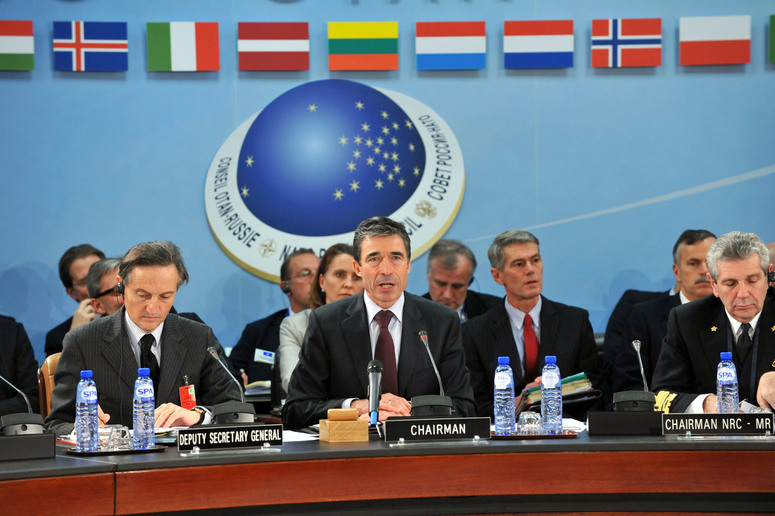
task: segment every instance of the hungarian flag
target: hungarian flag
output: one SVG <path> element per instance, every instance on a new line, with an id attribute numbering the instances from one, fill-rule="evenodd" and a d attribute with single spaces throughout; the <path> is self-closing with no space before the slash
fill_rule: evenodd
<path id="1" fill-rule="evenodd" d="M 680 17 L 679 22 L 680 66 L 704 65 L 746 64 L 750 62 L 751 24 L 751 18 L 748 14 L 738 16 L 688 17 Z M 772 33 L 772 24 L 769 29 Z"/>
<path id="2" fill-rule="evenodd" d="M 127 22 L 101 22 L 61 21 L 54 23 L 53 45 L 54 57 L 54 69 L 58 71 L 128 71 L 128 53 Z"/>
<path id="3" fill-rule="evenodd" d="M 5 70 L 22 71 L 34 69 L 34 53 L 33 22 L 30 20 L 0 20 L 0 70 Z"/>
<path id="4" fill-rule="evenodd" d="M 504 67 L 509 69 L 573 68 L 574 38 L 574 29 L 573 20 L 535 20 L 531 21 L 504 21 Z"/>
<path id="5" fill-rule="evenodd" d="M 644 18 L 642 19 L 593 19 L 592 24 L 592 38 L 591 62 L 593 68 L 641 67 L 655 67 L 661 65 L 662 36 L 661 18 Z"/>
<path id="6" fill-rule="evenodd" d="M 476 22 L 416 22 L 416 54 L 418 70 L 461 70 L 484 69 L 486 65 L 485 61 L 486 53 L 486 26 L 484 21 Z"/>
<path id="7" fill-rule="evenodd" d="M 399 69 L 398 52 L 398 22 L 328 22 L 329 70 L 395 70 Z"/>
<path id="8" fill-rule="evenodd" d="M 148 22 L 147 27 L 147 49 L 148 71 L 216 71 L 220 69 L 219 55 L 218 22 Z"/>
<path id="9" fill-rule="evenodd" d="M 307 22 L 238 22 L 238 50 L 239 70 L 250 71 L 309 70 L 309 28 Z"/>

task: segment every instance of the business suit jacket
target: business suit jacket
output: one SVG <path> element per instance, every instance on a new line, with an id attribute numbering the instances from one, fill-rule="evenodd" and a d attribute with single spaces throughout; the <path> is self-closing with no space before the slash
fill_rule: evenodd
<path id="1" fill-rule="evenodd" d="M 97 388 L 99 403 L 104 412 L 111 415 L 110 423 L 132 426 L 132 406 L 134 387 L 139 365 L 131 348 L 124 324 L 124 307 L 112 315 L 95 320 L 68 333 L 55 375 L 55 386 L 51 399 L 52 410 L 45 420 L 46 430 L 65 435 L 72 430 L 75 417 L 76 390 L 81 370 L 91 369 Z M 223 355 L 220 346 L 210 327 L 170 313 L 165 321 L 161 339 L 161 352 L 159 386 L 155 395 L 156 406 L 169 402 L 180 405 L 179 387 L 184 385 L 184 375 L 194 385 L 197 404 L 203 406 L 242 399 L 237 384 L 206 350 L 214 346 Z"/>
<path id="2" fill-rule="evenodd" d="M 493 382 L 499 356 L 508 356 L 512 366 L 516 393 L 520 392 L 534 378 L 524 379 L 521 368 L 519 355 L 504 302 L 484 314 L 463 324 L 463 340 L 477 407 L 477 415 L 493 417 Z M 542 305 L 539 324 L 540 332 L 539 363 L 543 364 L 546 355 L 556 355 L 557 363 L 563 377 L 584 371 L 594 386 L 600 382 L 600 374 L 593 331 L 586 310 L 551 301 L 542 296 Z"/>
<path id="3" fill-rule="evenodd" d="M 64 338 L 66 334 L 70 331 L 70 327 L 72 323 L 73 318 L 72 316 L 46 333 L 45 341 L 45 345 L 44 349 L 46 356 L 56 353 L 61 352 Z"/>
<path id="4" fill-rule="evenodd" d="M 752 351 L 746 364 L 741 364 L 735 348 L 734 338 L 731 334 L 730 324 L 721 300 L 711 295 L 675 308 L 670 312 L 667 333 L 653 378 L 653 389 L 657 394 L 657 405 L 666 412 L 683 413 L 698 394 L 715 393 L 717 368 L 721 351 L 732 351 L 738 374 L 739 397 L 755 404 L 759 378 L 766 372 L 775 371 L 775 287 L 769 287 L 760 318 L 757 324 L 758 348 L 756 363 L 754 391 L 750 389 Z"/>
<path id="5" fill-rule="evenodd" d="M 245 328 L 237 344 L 231 351 L 229 359 L 236 370 L 243 369 L 247 372 L 249 382 L 272 379 L 272 366 L 268 364 L 255 362 L 254 357 L 256 349 L 260 349 L 274 352 L 278 350 L 280 325 L 288 313 L 288 309 L 282 309 L 265 318 L 249 323 Z"/>
<path id="6" fill-rule="evenodd" d="M 317 308 L 311 313 L 298 364 L 290 380 L 288 398 L 283 410 L 283 422 L 289 428 L 298 428 L 314 424 L 326 416 L 328 408 L 340 408 L 344 400 L 350 398 L 366 399 L 368 392 L 367 366 L 372 357 L 364 293 Z M 405 292 L 405 297 L 400 354 L 397 366 L 398 380 L 398 392 L 392 393 L 410 400 L 417 395 L 439 394 L 439 385 L 427 352 L 418 335 L 423 330 L 428 333 L 428 343 L 440 374 L 446 395 L 451 396 L 456 414 L 464 416 L 474 415 L 474 402 L 461 341 L 459 316 L 451 309 Z"/>
<path id="7" fill-rule="evenodd" d="M 660 297 L 653 300 L 635 305 L 627 322 L 623 341 L 625 345 L 620 349 L 612 371 L 613 387 L 614 392 L 630 390 L 641 390 L 643 386 L 637 355 L 631 344 L 633 340 L 639 340 L 641 344 L 641 356 L 647 383 L 651 386 L 653 374 L 662 346 L 662 342 L 667 333 L 667 326 L 670 310 L 681 304 L 680 295 L 676 294 L 668 297 Z"/>
<path id="8" fill-rule="evenodd" d="M 502 302 L 502 298 L 488 294 L 480 293 L 468 289 L 463 306 L 466 320 L 469 320 L 484 313 L 491 308 Z M 428 292 L 421 296 L 427 299 L 431 299 L 429 292 Z"/>
<path id="9" fill-rule="evenodd" d="M 28 337 L 22 324 L 17 322 L 13 318 L 0 315 L 0 375 L 27 395 L 31 407 L 34 412 L 39 413 L 40 409 L 37 382 L 37 371 L 38 365 Z M 4 382 L 0 381 L 0 416 L 20 412 L 28 412 L 28 407 L 22 396 Z"/>

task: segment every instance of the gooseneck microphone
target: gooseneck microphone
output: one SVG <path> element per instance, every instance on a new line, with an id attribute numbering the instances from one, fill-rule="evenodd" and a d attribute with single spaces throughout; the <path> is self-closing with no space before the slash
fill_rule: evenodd
<path id="1" fill-rule="evenodd" d="M 0 375 L 0 378 L 14 390 L 22 396 L 28 408 L 28 413 L 14 413 L 5 415 L 0 418 L 0 425 L 3 435 L 43 434 L 43 420 L 40 414 L 33 413 L 30 402 L 26 394 L 6 379 Z"/>
<path id="2" fill-rule="evenodd" d="M 442 381 L 436 364 L 429 347 L 428 340 L 428 335 L 426 331 L 422 330 L 418 334 L 422 343 L 423 343 L 428 355 L 436 376 L 438 381 L 439 387 L 439 393 L 441 397 L 445 395 Z"/>
<path id="3" fill-rule="evenodd" d="M 632 346 L 635 351 L 637 355 L 641 375 L 644 389 L 643 388 L 644 392 L 649 392 L 649 390 L 642 359 L 640 351 L 641 349 L 641 342 L 638 340 L 632 340 Z"/>
<path id="4" fill-rule="evenodd" d="M 368 378 L 368 393 L 369 409 L 370 425 L 376 425 L 378 421 L 379 405 L 381 394 L 381 384 L 383 372 L 383 365 L 381 361 L 376 359 L 370 361 L 367 368 Z"/>
<path id="5" fill-rule="evenodd" d="M 216 424 L 251 423 L 255 420 L 255 409 L 253 405 L 245 402 L 245 396 L 242 387 L 223 362 L 215 347 L 208 347 L 207 352 L 225 371 L 230 378 L 234 381 L 238 388 L 241 396 L 241 402 L 226 402 L 218 404 L 213 407 L 213 419 Z"/>
<path id="6" fill-rule="evenodd" d="M 642 343 L 638 340 L 632 340 L 631 345 L 637 356 L 644 389 L 641 391 L 623 391 L 615 392 L 613 396 L 614 412 L 654 412 L 655 394 L 649 391 L 645 373 L 645 370 L 640 352 Z"/>
<path id="7" fill-rule="evenodd" d="M 411 400 L 412 408 L 410 413 L 414 416 L 430 417 L 441 416 L 448 416 L 452 414 L 453 406 L 451 398 L 445 395 L 442 380 L 436 363 L 432 355 L 429 345 L 427 331 L 421 330 L 418 335 L 426 350 L 437 379 L 439 390 L 439 395 L 425 395 L 413 396 Z"/>
<path id="8" fill-rule="evenodd" d="M 18 393 L 21 395 L 24 400 L 26 404 L 28 409 L 28 413 L 32 414 L 33 412 L 31 405 L 28 398 L 24 392 L 19 389 L 1 375 L 0 374 L 0 379 L 3 381 Z"/>
<path id="9" fill-rule="evenodd" d="M 222 362 L 217 350 L 215 347 L 208 347 L 207 351 L 212 358 L 225 370 L 228 375 L 236 384 L 241 395 L 241 399 L 242 403 L 245 403 L 244 391 L 243 391 L 242 387 L 226 366 Z"/>

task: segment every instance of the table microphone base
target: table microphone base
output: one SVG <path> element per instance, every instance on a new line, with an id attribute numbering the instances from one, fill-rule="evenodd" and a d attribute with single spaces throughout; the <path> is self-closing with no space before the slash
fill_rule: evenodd
<path id="1" fill-rule="evenodd" d="M 16 413 L 10 414 L 0 417 L 0 427 L 2 427 L 2 435 L 6 436 L 43 434 L 43 417 L 39 414 L 23 412 L 23 413 Z"/>
<path id="2" fill-rule="evenodd" d="M 623 391 L 614 393 L 613 398 L 614 412 L 653 412 L 655 409 L 656 398 L 654 392 L 640 391 Z"/>
<path id="3" fill-rule="evenodd" d="M 427 417 L 444 416 L 448 416 L 452 414 L 453 408 L 452 400 L 449 396 L 431 395 L 414 396 L 411 400 L 412 407 L 411 412 L 411 416 Z"/>
<path id="4" fill-rule="evenodd" d="M 226 402 L 218 404 L 213 407 L 213 420 L 215 424 L 253 423 L 255 419 L 255 408 L 251 403 L 233 402 Z"/>

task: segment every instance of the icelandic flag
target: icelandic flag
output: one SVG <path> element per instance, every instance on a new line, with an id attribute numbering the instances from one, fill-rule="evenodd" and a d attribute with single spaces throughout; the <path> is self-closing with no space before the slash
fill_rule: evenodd
<path id="1" fill-rule="evenodd" d="M 641 67 L 652 67 L 661 66 L 662 32 L 660 18 L 645 18 L 641 19 L 593 19 L 592 24 L 592 41 L 591 62 L 593 68 Z"/>
<path id="2" fill-rule="evenodd" d="M 98 22 L 66 21 L 64 22 L 54 22 L 54 37 L 53 41 L 54 61 L 54 70 L 59 71 L 128 71 L 128 49 L 127 22 Z"/>
<path id="3" fill-rule="evenodd" d="M 741 16 L 683 17 L 679 18 L 680 65 L 712 65 L 745 64 L 750 62 L 751 29 L 751 16 L 746 14 Z M 771 35 L 774 27 L 770 24 Z"/>
<path id="4" fill-rule="evenodd" d="M 291 70 L 289 71 L 309 70 L 309 54 L 310 50 L 308 22 L 238 22 L 238 48 L 239 70 L 264 71 Z"/>
<path id="5" fill-rule="evenodd" d="M 485 68 L 486 46 L 486 28 L 484 20 L 479 22 L 416 22 L 416 57 L 418 70 L 472 70 Z"/>
<path id="6" fill-rule="evenodd" d="M 573 68 L 574 38 L 573 20 L 535 20 L 533 21 L 504 21 L 504 65 L 506 69 Z"/>

